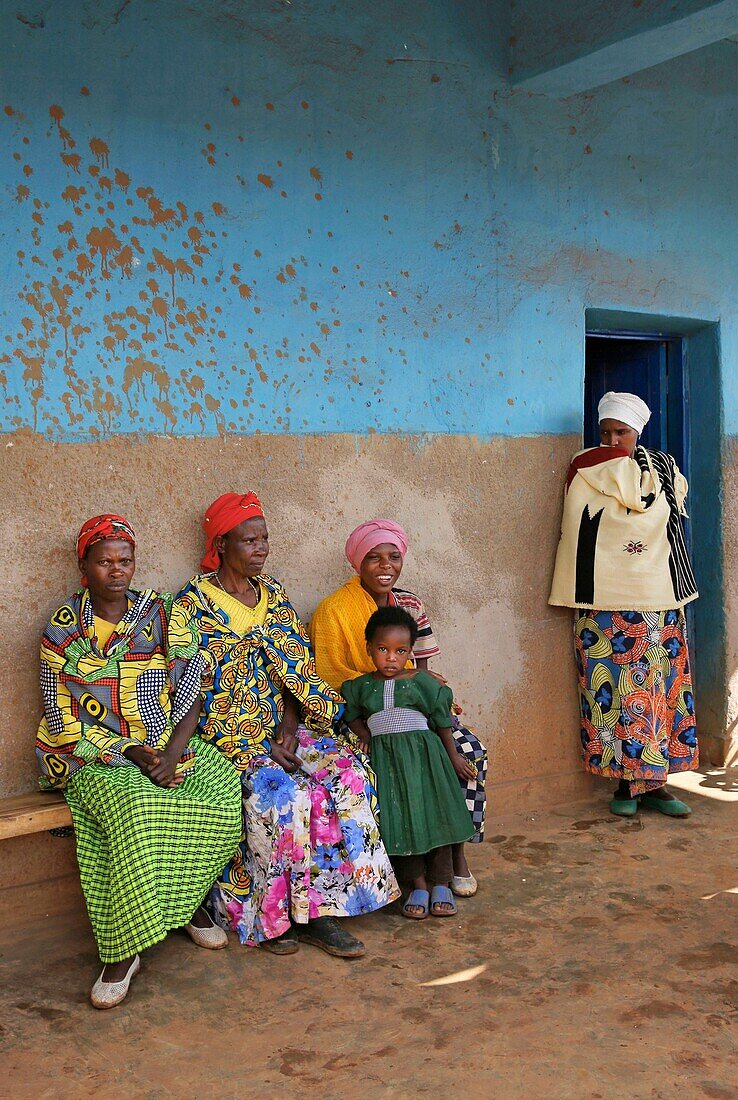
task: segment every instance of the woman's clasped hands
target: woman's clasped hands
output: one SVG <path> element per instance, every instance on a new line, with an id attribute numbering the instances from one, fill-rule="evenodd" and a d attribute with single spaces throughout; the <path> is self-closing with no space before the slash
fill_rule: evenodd
<path id="1" fill-rule="evenodd" d="M 165 788 L 172 788 L 178 786 L 184 781 L 184 777 L 175 773 L 179 757 L 165 749 L 157 750 L 147 745 L 133 745 L 127 747 L 124 753 L 127 759 L 131 760 L 155 785 Z"/>

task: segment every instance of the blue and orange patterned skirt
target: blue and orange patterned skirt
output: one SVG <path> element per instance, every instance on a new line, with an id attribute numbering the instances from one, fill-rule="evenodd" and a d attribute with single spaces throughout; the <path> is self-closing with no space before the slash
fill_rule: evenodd
<path id="1" fill-rule="evenodd" d="M 594 774 L 628 782 L 631 797 L 666 784 L 669 774 L 696 769 L 699 762 L 690 663 L 683 609 L 654 612 L 579 610 L 575 616 L 575 646 L 578 676 L 583 759 L 584 769 Z"/>

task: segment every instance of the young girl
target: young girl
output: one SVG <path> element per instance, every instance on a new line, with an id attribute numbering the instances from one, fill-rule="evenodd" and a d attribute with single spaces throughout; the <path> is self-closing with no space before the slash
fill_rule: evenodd
<path id="1" fill-rule="evenodd" d="M 448 884 L 453 876 L 452 845 L 468 840 L 474 830 L 458 778 L 475 779 L 476 771 L 456 749 L 451 728 L 452 691 L 425 671 L 407 667 L 417 635 L 417 624 L 407 612 L 398 606 L 384 606 L 372 614 L 365 628 L 366 649 L 376 671 L 345 682 L 340 690 L 346 702 L 345 719 L 372 757 L 380 802 L 380 834 L 399 876 L 412 882 L 413 889 L 401 910 L 409 919 L 425 919 L 429 913 L 440 918 L 453 915 L 458 911 Z"/>

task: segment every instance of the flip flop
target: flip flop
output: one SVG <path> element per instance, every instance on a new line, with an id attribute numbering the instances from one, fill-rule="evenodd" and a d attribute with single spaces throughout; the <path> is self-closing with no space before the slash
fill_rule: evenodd
<path id="1" fill-rule="evenodd" d="M 431 915 L 435 917 L 448 917 L 456 915 L 458 911 L 452 892 L 447 886 L 436 884 L 432 890 L 430 900 L 430 907 Z M 448 904 L 454 907 L 450 910 L 445 912 L 436 912 L 433 907 L 440 904 Z"/>
<path id="2" fill-rule="evenodd" d="M 420 889 L 414 889 L 409 894 L 401 909 L 402 915 L 409 919 L 418 920 L 423 920 L 427 918 L 429 914 L 429 891 Z M 408 910 L 408 906 L 422 907 L 422 913 L 413 913 Z"/>

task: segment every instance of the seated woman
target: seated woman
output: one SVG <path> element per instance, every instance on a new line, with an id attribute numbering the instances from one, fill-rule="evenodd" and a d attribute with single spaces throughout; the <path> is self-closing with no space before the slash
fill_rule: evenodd
<path id="1" fill-rule="evenodd" d="M 357 574 L 319 604 L 309 626 L 318 673 L 334 688 L 339 689 L 344 681 L 372 672 L 374 667 L 366 649 L 364 632 L 370 617 L 379 607 L 400 606 L 412 616 L 419 629 L 413 649 L 414 666 L 420 669 L 427 669 L 429 659 L 440 653 L 427 615 L 420 599 L 414 593 L 394 587 L 400 576 L 408 546 L 407 536 L 402 527 L 390 520 L 377 519 L 364 522 L 352 532 L 346 543 L 345 552 L 348 561 Z M 483 839 L 486 804 L 485 785 L 487 765 L 486 749 L 472 732 L 461 725 L 455 714 L 453 735 L 457 748 L 476 769 L 476 780 L 461 780 L 475 832 L 470 841 L 479 843 Z M 467 865 L 463 842 L 453 845 L 454 874 L 450 887 L 457 896 L 471 896 L 477 892 L 477 882 Z"/>
<path id="2" fill-rule="evenodd" d="M 202 738 L 213 743 L 230 761 L 243 786 L 245 833 L 241 846 L 212 891 L 213 908 L 221 923 L 237 931 L 243 944 L 260 945 L 277 954 L 294 953 L 302 941 L 347 958 L 365 954 L 364 946 L 334 919 L 375 911 L 400 895 L 369 801 L 371 786 L 356 756 L 332 735 L 332 724 L 343 708 L 341 698 L 317 675 L 307 635 L 279 582 L 262 572 L 269 551 L 268 534 L 261 504 L 255 494 L 226 493 L 206 511 L 204 523 L 208 547 L 201 563 L 203 574 L 193 578 L 176 597 L 170 625 L 170 653 L 186 663 L 200 652 L 206 661 L 199 726 Z"/>
<path id="3" fill-rule="evenodd" d="M 154 591 L 131 589 L 135 566 L 135 534 L 121 516 L 106 514 L 85 522 L 77 539 L 77 555 L 83 587 L 52 615 L 41 640 L 41 676 L 44 710 L 36 745 L 43 789 L 62 788 L 73 817 L 82 887 L 104 970 L 90 993 L 95 1008 L 112 1008 L 126 997 L 131 980 L 140 968 L 139 953 L 164 939 L 169 930 L 183 927 L 198 946 L 215 949 L 227 946 L 227 938 L 200 906 L 216 875 L 238 846 L 241 823 L 240 792 L 231 770 L 212 746 L 188 737 L 187 714 L 199 711 L 201 659 L 180 666 L 178 690 L 173 695 L 168 670 L 166 605 Z"/>

